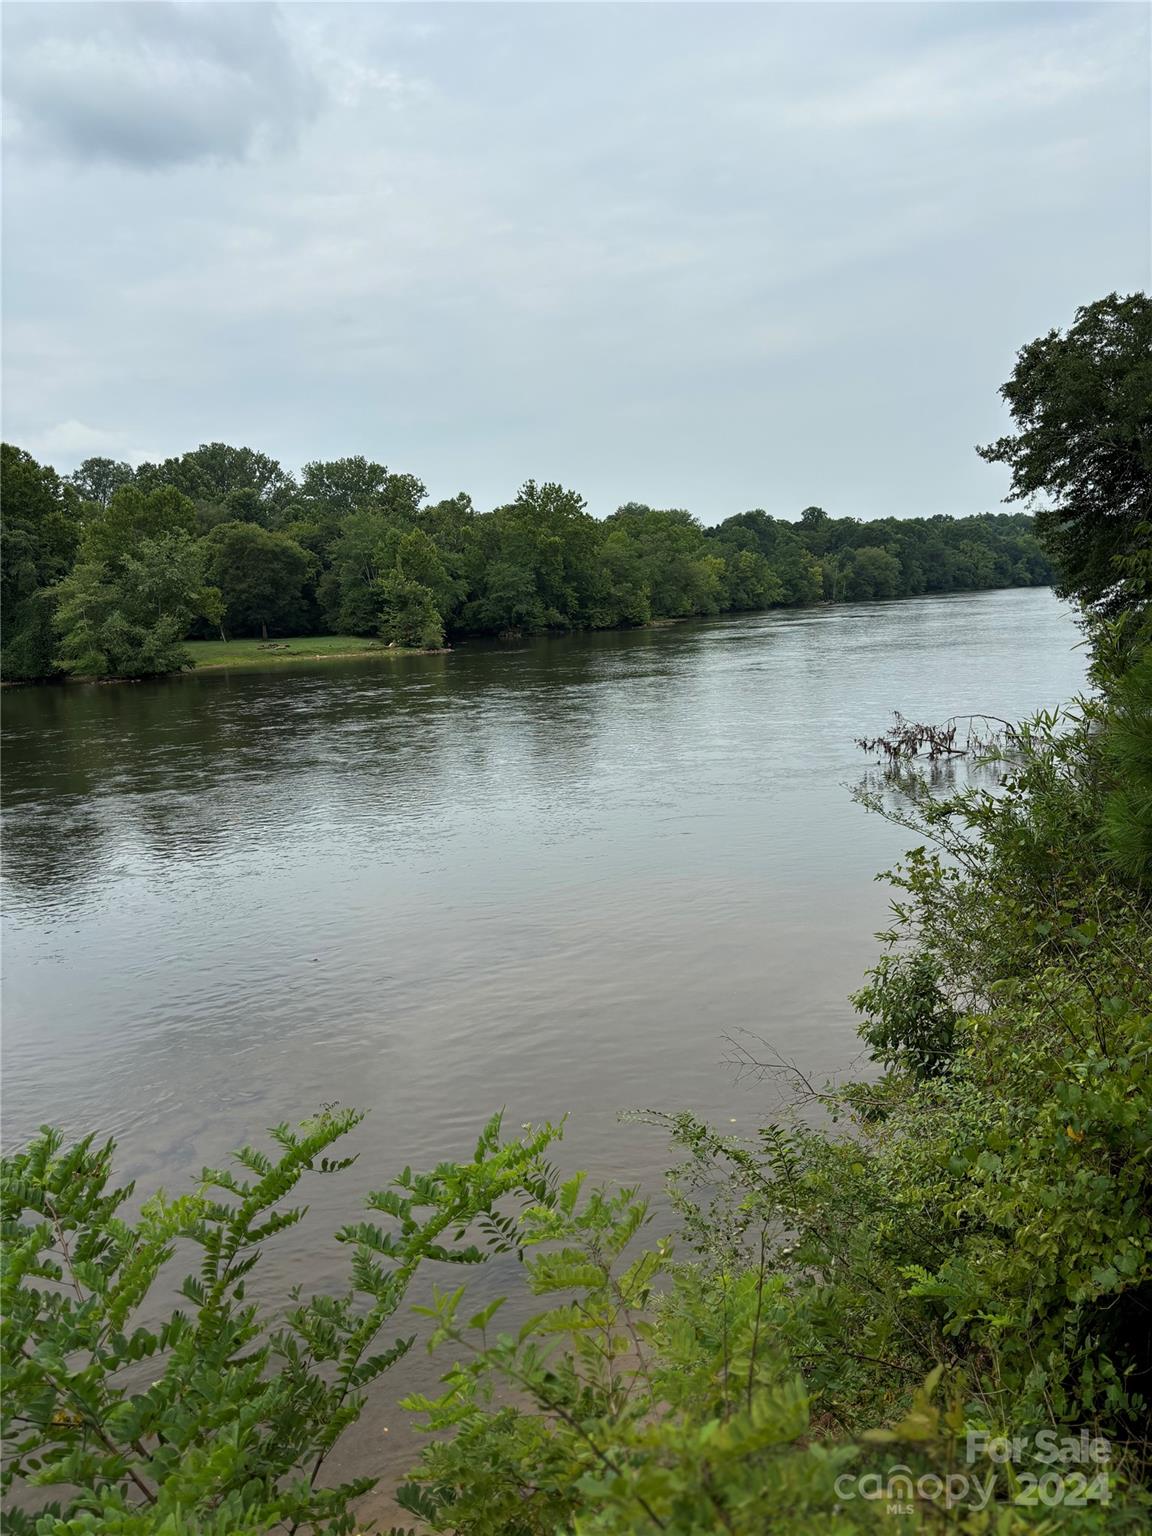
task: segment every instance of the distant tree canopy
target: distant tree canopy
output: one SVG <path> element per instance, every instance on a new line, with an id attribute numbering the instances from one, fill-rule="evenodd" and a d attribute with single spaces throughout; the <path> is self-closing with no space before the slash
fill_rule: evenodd
<path id="1" fill-rule="evenodd" d="M 195 508 L 192 502 L 171 485 L 160 485 L 147 491 L 134 483 L 117 487 L 105 506 L 91 505 L 91 516 L 85 519 L 80 536 L 78 558 L 83 561 L 117 560 L 132 554 L 143 539 L 153 539 L 177 532 L 192 535 L 196 528 Z"/>
<path id="2" fill-rule="evenodd" d="M 160 464 L 144 463 L 136 470 L 135 481 L 143 490 L 170 485 L 192 500 L 210 522 L 222 521 L 220 511 L 237 517 L 243 507 L 249 514 L 244 520 L 266 522 L 297 493 L 297 486 L 292 476 L 267 455 L 246 447 L 237 448 L 221 443 L 211 443 Z"/>
<path id="3" fill-rule="evenodd" d="M 135 473 L 130 464 L 103 457 L 93 457 L 84 461 L 67 479 L 81 500 L 92 503 L 102 508 L 106 507 L 113 493 L 121 487 L 133 481 Z"/>
<path id="4" fill-rule="evenodd" d="M 4 676 L 34 679 L 60 673 L 139 676 L 186 667 L 188 637 L 323 633 L 378 636 L 395 645 L 433 648 L 453 637 L 625 626 L 732 611 L 1050 583 L 1052 571 L 1025 513 L 862 522 L 810 507 L 793 523 L 756 508 L 707 528 L 687 510 L 628 502 L 602 521 L 590 515 L 581 496 L 557 483 L 526 481 L 511 502 L 479 513 L 465 494 L 431 504 L 422 480 L 361 456 L 307 463 L 297 478 L 257 450 L 216 443 L 140 468 L 93 457 L 64 479 L 15 446 L 3 447 Z"/>

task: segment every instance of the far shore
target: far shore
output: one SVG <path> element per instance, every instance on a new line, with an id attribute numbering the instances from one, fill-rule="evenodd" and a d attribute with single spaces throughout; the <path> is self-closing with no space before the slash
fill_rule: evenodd
<path id="1" fill-rule="evenodd" d="M 388 658 L 445 653 L 446 647 L 424 649 L 399 647 L 376 640 L 354 636 L 312 636 L 273 637 L 266 641 L 251 637 L 229 640 L 199 640 L 186 642 L 186 648 L 195 662 L 194 672 L 216 670 L 238 666 L 261 667 L 296 661 L 321 661 L 358 658 L 367 656 Z"/>

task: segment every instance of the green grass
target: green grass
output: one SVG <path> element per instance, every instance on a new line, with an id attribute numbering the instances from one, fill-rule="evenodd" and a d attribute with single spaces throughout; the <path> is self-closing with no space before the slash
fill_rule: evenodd
<path id="1" fill-rule="evenodd" d="M 198 640 L 185 642 L 198 670 L 228 666 L 272 666 L 283 662 L 332 659 L 342 656 L 376 655 L 393 656 L 413 653 L 387 647 L 383 641 L 369 637 L 338 635 L 288 637 L 274 636 L 266 642 L 258 638 L 240 638 L 225 642 L 218 640 Z"/>

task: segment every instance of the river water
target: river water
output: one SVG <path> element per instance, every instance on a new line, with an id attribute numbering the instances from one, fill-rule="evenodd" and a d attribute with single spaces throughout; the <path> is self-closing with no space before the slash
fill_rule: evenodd
<path id="1" fill-rule="evenodd" d="M 355 1141 L 361 1160 L 328 1186 L 321 1228 L 268 1260 L 265 1284 L 333 1282 L 343 1259 L 321 1240 L 396 1170 L 471 1151 L 479 1123 L 502 1104 L 512 1124 L 570 1113 L 562 1163 L 657 1186 L 669 1152 L 660 1132 L 618 1120 L 626 1107 L 690 1108 L 729 1127 L 752 1129 L 763 1116 L 766 1090 L 725 1063 L 748 1030 L 819 1078 L 843 1072 L 858 1053 L 848 996 L 875 957 L 889 897 L 875 879 L 911 838 L 853 803 L 849 788 L 869 766 L 852 738 L 884 729 L 894 708 L 917 720 L 982 710 L 1012 718 L 1066 701 L 1084 685 L 1084 654 L 1069 610 L 1043 589 L 764 614 L 639 631 L 458 647 L 453 653 L 208 672 L 167 683 L 12 690 L 5 696 L 4 1143 L 11 1146 L 44 1121 L 118 1137 L 123 1174 L 174 1190 L 264 1128 L 334 1100 L 371 1110 Z"/>

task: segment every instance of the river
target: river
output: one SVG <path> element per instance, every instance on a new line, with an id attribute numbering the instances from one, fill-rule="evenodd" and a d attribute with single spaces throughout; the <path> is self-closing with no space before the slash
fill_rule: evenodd
<path id="1" fill-rule="evenodd" d="M 897 858 L 910 836 L 854 805 L 849 788 L 869 766 L 852 738 L 884 729 L 894 709 L 923 720 L 982 710 L 1011 718 L 1065 701 L 1084 685 L 1084 654 L 1069 610 L 1044 589 L 751 615 L 644 630 L 460 647 L 449 654 L 280 665 L 275 670 L 206 672 L 170 682 L 13 690 L 5 695 L 4 1142 L 10 1147 L 44 1121 L 118 1137 L 123 1174 L 175 1189 L 265 1127 L 335 1100 L 372 1111 L 356 1137 L 361 1160 L 329 1188 L 318 1236 L 356 1214 L 360 1196 L 400 1168 L 470 1151 L 480 1122 L 502 1104 L 512 1124 L 570 1113 L 562 1163 L 657 1186 L 669 1152 L 660 1132 L 617 1119 L 626 1107 L 691 1108 L 729 1128 L 752 1129 L 764 1112 L 765 1089 L 724 1062 L 748 1030 L 819 1078 L 843 1072 L 858 1053 L 848 996 L 875 955 L 889 897 L 873 876 Z M 339 1269 L 331 1245 L 289 1238 L 265 1268 L 265 1284 L 327 1285 Z"/>

